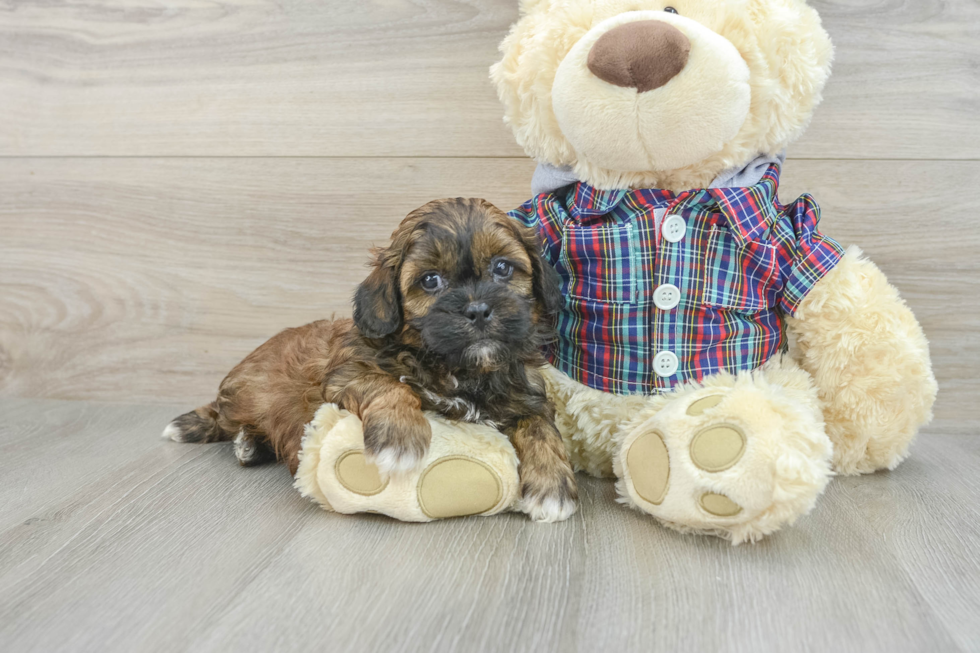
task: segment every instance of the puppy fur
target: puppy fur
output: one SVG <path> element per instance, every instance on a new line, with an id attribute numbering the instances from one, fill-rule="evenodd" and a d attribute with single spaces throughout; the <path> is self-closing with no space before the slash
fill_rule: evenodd
<path id="1" fill-rule="evenodd" d="M 485 200 L 456 198 L 432 201 L 408 215 L 394 232 L 390 246 L 375 251 L 371 273 L 355 292 L 353 319 L 323 320 L 281 332 L 246 357 L 222 380 L 216 400 L 177 418 L 164 430 L 164 436 L 180 442 L 233 441 L 241 465 L 255 465 L 275 458 L 287 462 L 292 475 L 296 472 L 303 428 L 323 402 L 335 403 L 361 417 L 366 453 L 384 475 L 414 469 L 425 456 L 432 433 L 422 411 L 431 410 L 451 419 L 490 422 L 510 437 L 519 458 L 524 510 L 535 520 L 552 521 L 566 518 L 574 512 L 577 496 L 575 480 L 539 370 L 544 363 L 540 348 L 552 337 L 551 322 L 561 300 L 558 275 L 542 260 L 537 236 Z"/>

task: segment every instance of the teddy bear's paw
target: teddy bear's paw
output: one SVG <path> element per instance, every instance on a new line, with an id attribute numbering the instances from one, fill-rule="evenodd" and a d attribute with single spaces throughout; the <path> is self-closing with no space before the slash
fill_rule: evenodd
<path id="1" fill-rule="evenodd" d="M 713 387 L 685 391 L 667 402 L 657 401 L 657 409 L 635 421 L 636 425 L 624 440 L 617 463 L 620 479 L 618 486 L 623 501 L 682 531 L 703 531 L 732 539 L 734 543 L 761 538 L 810 510 L 829 477 L 830 444 L 817 417 L 787 393 L 749 378 L 731 379 L 728 387 Z"/>
<path id="2" fill-rule="evenodd" d="M 670 483 L 671 457 L 663 434 L 656 429 L 640 433 L 626 450 L 626 465 L 634 491 L 648 503 L 660 506 L 667 495 Z M 740 460 L 746 449 L 748 439 L 743 429 L 733 424 L 709 422 L 707 426 L 698 430 L 690 440 L 686 457 L 695 468 L 707 473 L 717 473 L 731 468 Z M 731 517 L 741 512 L 741 507 L 725 495 L 714 492 L 705 492 L 698 501 L 704 510 L 717 516 Z M 726 394 L 712 392 L 689 402 L 684 412 L 686 416 L 698 418 L 713 410 L 726 399 Z"/>
<path id="3" fill-rule="evenodd" d="M 460 516 L 493 514 L 514 508 L 519 500 L 520 489 L 516 453 L 506 436 L 485 425 L 453 422 L 427 416 L 432 434 L 430 444 L 418 463 L 397 474 L 385 473 L 365 445 L 362 423 L 356 416 L 340 411 L 328 404 L 321 408 L 306 429 L 296 483 L 297 488 L 329 510 L 341 513 L 380 513 L 405 521 L 426 521 Z"/>
<path id="4" fill-rule="evenodd" d="M 627 453 L 627 464 L 634 489 L 643 499 L 654 505 L 660 505 L 666 496 L 670 479 L 670 456 L 663 437 L 659 432 L 651 431 L 642 435 L 633 442 Z M 746 449 L 747 438 L 741 429 L 733 425 L 724 424 L 710 426 L 698 432 L 694 437 L 689 448 L 689 457 L 695 467 L 710 473 L 727 470 L 737 463 Z M 717 516 L 735 516 L 742 508 L 723 495 L 707 491 L 698 501 L 706 511 Z"/>

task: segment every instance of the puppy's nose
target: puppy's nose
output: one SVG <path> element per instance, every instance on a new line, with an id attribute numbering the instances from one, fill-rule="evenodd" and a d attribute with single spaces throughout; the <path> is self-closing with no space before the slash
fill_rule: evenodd
<path id="1" fill-rule="evenodd" d="M 689 39 L 678 29 L 661 20 L 646 20 L 627 23 L 611 29 L 599 38 L 590 50 L 587 63 L 588 67 L 593 74 L 611 84 L 623 87 L 635 87 L 640 93 L 662 87 L 679 73 L 687 63 L 691 46 Z"/>
<path id="2" fill-rule="evenodd" d="M 483 327 L 492 319 L 492 309 L 484 302 L 473 302 L 468 305 L 462 313 L 474 326 Z"/>

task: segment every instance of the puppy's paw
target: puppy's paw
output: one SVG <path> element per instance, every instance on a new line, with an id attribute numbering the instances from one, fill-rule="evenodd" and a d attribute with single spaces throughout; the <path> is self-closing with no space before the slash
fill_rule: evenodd
<path id="1" fill-rule="evenodd" d="M 421 411 L 414 409 L 384 411 L 380 413 L 375 412 L 365 418 L 363 423 L 365 450 L 368 460 L 374 463 L 384 479 L 393 474 L 407 473 L 418 468 L 427 454 L 431 438 L 431 426 Z"/>
<path id="2" fill-rule="evenodd" d="M 251 464 L 257 453 L 257 447 L 253 438 L 247 436 L 244 430 L 240 430 L 234 441 L 234 452 L 239 462 L 242 466 L 247 466 Z"/>
<path id="3" fill-rule="evenodd" d="M 408 449 L 398 445 L 393 445 L 382 449 L 379 453 L 368 455 L 383 477 L 394 474 L 395 475 L 408 473 L 419 467 L 425 453 Z"/>
<path id="4" fill-rule="evenodd" d="M 533 521 L 549 523 L 569 519 L 577 510 L 577 488 L 572 470 L 565 462 L 565 467 L 556 474 L 552 471 L 546 475 L 536 470 L 522 469 L 522 498 L 520 510 L 529 516 Z"/>
<path id="5" fill-rule="evenodd" d="M 234 440 L 234 450 L 236 457 L 241 465 L 244 467 L 256 466 L 274 460 L 275 454 L 268 445 L 258 439 L 252 434 L 243 429 L 241 429 Z"/>
<path id="6" fill-rule="evenodd" d="M 525 497 L 522 501 L 520 510 L 530 517 L 532 521 L 544 523 L 551 523 L 568 519 L 577 511 L 577 500 L 565 498 L 551 495 L 549 496 L 535 496 Z"/>

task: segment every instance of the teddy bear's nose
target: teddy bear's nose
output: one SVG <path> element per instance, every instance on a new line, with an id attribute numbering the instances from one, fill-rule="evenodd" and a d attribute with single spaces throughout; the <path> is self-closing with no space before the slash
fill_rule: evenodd
<path id="1" fill-rule="evenodd" d="M 587 65 L 592 73 L 608 83 L 623 87 L 635 87 L 640 93 L 662 87 L 680 72 L 687 63 L 691 46 L 689 39 L 679 30 L 662 20 L 645 20 L 627 23 L 611 29 L 599 38 L 590 50 Z"/>

